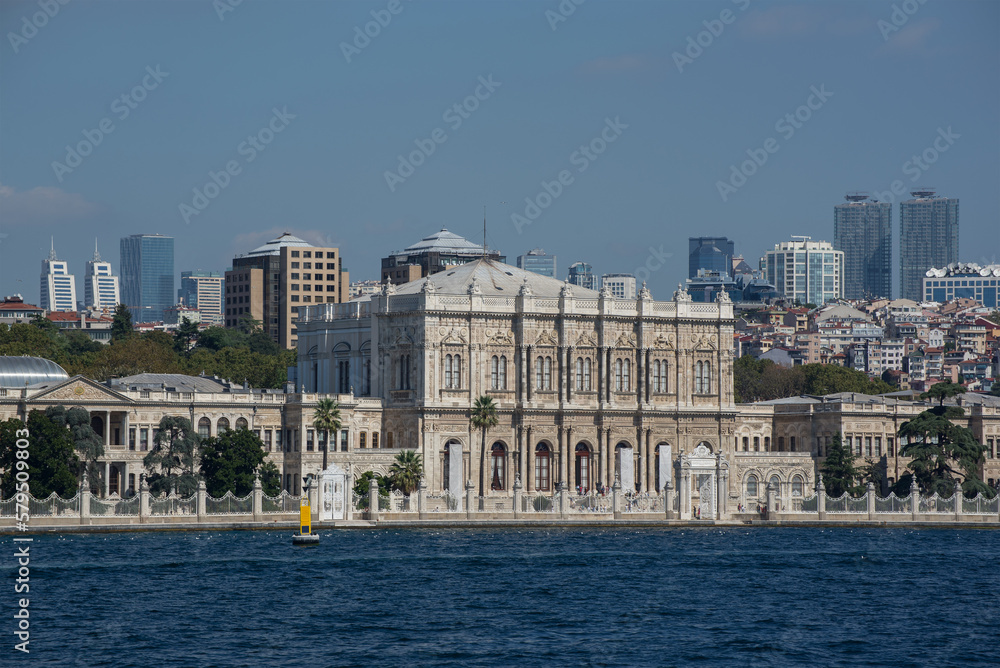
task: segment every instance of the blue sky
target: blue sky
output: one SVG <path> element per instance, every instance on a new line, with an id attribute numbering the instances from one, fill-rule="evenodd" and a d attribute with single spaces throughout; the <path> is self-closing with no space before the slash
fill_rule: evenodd
<path id="1" fill-rule="evenodd" d="M 536 246 L 558 255 L 560 278 L 574 260 L 589 261 L 599 273 L 647 271 L 653 297 L 664 299 L 685 275 L 688 236 L 727 235 L 754 267 L 763 250 L 795 233 L 832 241 L 833 209 L 847 191 L 929 186 L 961 200 L 961 260 L 989 262 L 1000 256 L 1000 3 L 990 1 L 828 2 L 556 2 L 309 2 L 245 1 L 71 2 L 46 16 L 37 1 L 0 3 L 0 292 L 37 302 L 39 268 L 54 234 L 57 253 L 80 279 L 97 235 L 103 256 L 118 269 L 119 237 L 139 232 L 175 236 L 176 270 L 224 270 L 234 257 L 285 231 L 342 249 L 352 280 L 378 277 L 379 258 L 443 227 L 478 241 L 486 206 L 490 244 L 513 258 Z M 526 225 L 529 198 L 546 207 Z M 730 173 L 755 155 L 744 182 Z M 398 163 L 420 147 L 412 174 Z M 81 144 L 88 155 L 75 159 L 65 148 Z"/>

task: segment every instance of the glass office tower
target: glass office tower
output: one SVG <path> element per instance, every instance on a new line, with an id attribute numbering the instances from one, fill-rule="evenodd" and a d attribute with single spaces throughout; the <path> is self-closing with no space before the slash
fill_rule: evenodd
<path id="1" fill-rule="evenodd" d="M 123 302 L 130 310 L 134 323 L 163 321 L 167 310 L 174 304 L 175 293 L 174 280 L 174 238 L 156 234 L 152 235 L 138 234 L 122 238 L 120 246 L 121 289 Z"/>
<path id="2" fill-rule="evenodd" d="M 867 193 L 849 193 L 844 197 L 847 201 L 834 207 L 834 248 L 844 253 L 843 288 L 844 298 L 851 299 L 891 298 L 892 240 L 891 203 L 869 200 Z"/>
<path id="3" fill-rule="evenodd" d="M 547 277 L 556 278 L 556 255 L 548 255 L 541 249 L 536 248 L 523 255 L 517 257 L 517 267 L 524 270 L 533 272 Z"/>
<path id="4" fill-rule="evenodd" d="M 689 242 L 689 273 L 688 278 L 696 278 L 700 269 L 717 272 L 722 276 L 732 277 L 732 261 L 734 254 L 734 242 L 730 241 L 725 237 L 690 237 Z"/>

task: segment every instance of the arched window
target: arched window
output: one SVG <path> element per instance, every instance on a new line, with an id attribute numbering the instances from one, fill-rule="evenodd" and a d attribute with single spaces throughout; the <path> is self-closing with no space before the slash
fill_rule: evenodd
<path id="1" fill-rule="evenodd" d="M 704 393 L 703 380 L 703 362 L 699 361 L 696 362 L 695 375 L 695 393 L 700 394 Z"/>
<path id="2" fill-rule="evenodd" d="M 548 491 L 550 486 L 550 464 L 551 454 L 548 445 L 544 443 L 540 443 L 536 446 L 535 453 L 535 491 Z"/>
<path id="3" fill-rule="evenodd" d="M 667 363 L 664 359 L 663 361 L 658 360 L 653 363 L 653 383 L 654 387 L 653 391 L 656 393 L 665 393 L 668 391 L 667 378 Z"/>
<path id="4" fill-rule="evenodd" d="M 742 449 L 745 453 L 749 451 L 749 437 L 744 436 L 743 438 L 742 436 Z"/>
<path id="5" fill-rule="evenodd" d="M 544 386 L 544 360 L 540 355 L 536 360 L 535 386 L 536 390 L 542 390 Z"/>
<path id="6" fill-rule="evenodd" d="M 701 375 L 701 387 L 700 392 L 704 394 L 711 394 L 711 363 L 707 361 L 704 362 L 699 362 L 699 366 Z"/>
<path id="7" fill-rule="evenodd" d="M 620 358 L 616 359 L 615 366 L 615 389 L 617 392 L 621 392 L 623 387 L 623 363 Z"/>
<path id="8" fill-rule="evenodd" d="M 379 432 L 373 432 L 372 435 L 372 448 L 375 449 L 379 448 Z"/>
<path id="9" fill-rule="evenodd" d="M 244 430 L 248 429 L 248 422 L 245 418 L 241 417 L 236 420 L 236 430 Z"/>
<path id="10" fill-rule="evenodd" d="M 551 380 L 552 366 L 552 362 L 551 357 L 546 356 L 544 362 L 544 390 L 552 390 Z"/>
<path id="11" fill-rule="evenodd" d="M 660 360 L 654 360 L 652 364 L 652 389 L 655 394 L 661 392 L 660 385 L 659 377 L 660 371 Z"/>
<path id="12" fill-rule="evenodd" d="M 204 439 L 210 437 L 210 433 L 211 423 L 210 419 L 206 417 L 202 417 L 199 421 L 198 426 L 198 431 L 199 437 Z"/>
<path id="13" fill-rule="evenodd" d="M 580 494 L 585 494 L 589 491 L 591 482 L 590 469 L 590 451 L 588 447 L 585 443 L 578 443 L 575 449 L 575 479 L 577 492 Z"/>
<path id="14" fill-rule="evenodd" d="M 217 425 L 217 433 L 220 434 L 230 429 L 230 424 L 227 418 L 223 417 L 218 420 Z"/>
<path id="15" fill-rule="evenodd" d="M 625 359 L 623 365 L 623 386 L 622 391 L 626 392 L 630 392 L 630 373 L 631 365 L 629 359 Z"/>
<path id="16" fill-rule="evenodd" d="M 803 480 L 801 476 L 795 475 L 792 480 L 791 491 L 793 497 L 801 497 L 803 494 Z"/>
<path id="17" fill-rule="evenodd" d="M 780 481 L 777 475 L 772 475 L 769 480 L 769 485 L 772 485 L 775 491 L 776 495 L 780 496 Z"/>
<path id="18" fill-rule="evenodd" d="M 497 389 L 504 390 L 506 389 L 507 381 L 507 358 L 504 356 L 500 356 L 499 369 L 499 383 Z"/>
<path id="19" fill-rule="evenodd" d="M 506 487 L 506 448 L 502 443 L 498 442 L 493 444 L 491 451 L 491 466 L 490 473 L 491 485 L 490 490 L 504 490 Z"/>
<path id="20" fill-rule="evenodd" d="M 758 493 L 758 480 L 757 475 L 751 474 L 746 478 L 746 496 L 752 498 L 757 497 Z"/>
<path id="21" fill-rule="evenodd" d="M 578 391 L 583 391 L 583 358 L 577 358 L 575 368 L 575 389 Z"/>
<path id="22" fill-rule="evenodd" d="M 591 378 L 592 363 L 590 357 L 584 359 L 584 391 L 592 391 Z"/>
<path id="23" fill-rule="evenodd" d="M 453 361 L 451 355 L 446 355 L 445 358 L 444 383 L 444 387 L 449 390 L 452 386 L 453 366 Z"/>
<path id="24" fill-rule="evenodd" d="M 447 355 L 445 358 L 445 389 L 459 389 L 461 384 L 461 359 L 460 355 Z"/>
<path id="25" fill-rule="evenodd" d="M 362 431 L 359 435 L 359 448 L 367 448 L 367 433 Z"/>
<path id="26" fill-rule="evenodd" d="M 491 389 L 495 390 L 499 389 L 499 357 L 495 355 L 491 359 L 490 377 L 491 379 Z"/>

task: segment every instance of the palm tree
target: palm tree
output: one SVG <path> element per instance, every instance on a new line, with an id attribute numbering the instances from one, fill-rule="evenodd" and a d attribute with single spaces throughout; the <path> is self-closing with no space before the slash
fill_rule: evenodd
<path id="1" fill-rule="evenodd" d="M 471 418 L 472 427 L 482 430 L 482 438 L 480 456 L 479 485 L 479 497 L 485 497 L 484 488 L 485 450 L 487 432 L 490 428 L 495 427 L 500 423 L 497 413 L 497 407 L 492 398 L 486 395 L 481 395 L 476 400 L 472 409 Z"/>
<path id="2" fill-rule="evenodd" d="M 418 488 L 420 479 L 423 473 L 422 468 L 421 457 L 415 450 L 402 450 L 396 457 L 390 469 L 390 476 L 394 487 L 408 496 Z"/>
<path id="3" fill-rule="evenodd" d="M 313 426 L 318 431 L 323 431 L 325 434 L 325 439 L 323 445 L 323 451 L 322 470 L 327 469 L 327 455 L 330 431 L 338 432 L 341 427 L 341 418 L 339 406 L 333 399 L 325 398 L 319 400 L 315 411 L 313 415 Z"/>

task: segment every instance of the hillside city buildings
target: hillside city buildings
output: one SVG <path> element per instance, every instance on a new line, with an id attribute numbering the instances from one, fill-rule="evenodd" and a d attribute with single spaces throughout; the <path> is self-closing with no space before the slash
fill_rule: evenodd
<path id="1" fill-rule="evenodd" d="M 834 249 L 830 243 L 823 241 L 811 241 L 809 236 L 792 236 L 793 240 L 776 244 L 773 249 L 766 252 L 762 268 L 769 283 L 775 286 L 780 296 L 803 304 L 808 303 L 819 305 L 843 297 L 843 275 L 844 253 Z"/>
<path id="2" fill-rule="evenodd" d="M 180 287 L 178 291 L 178 304 L 197 311 L 197 320 L 208 325 L 224 326 L 225 322 L 223 307 L 224 303 L 224 278 L 221 273 L 208 271 L 182 271 Z"/>

